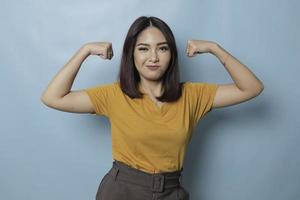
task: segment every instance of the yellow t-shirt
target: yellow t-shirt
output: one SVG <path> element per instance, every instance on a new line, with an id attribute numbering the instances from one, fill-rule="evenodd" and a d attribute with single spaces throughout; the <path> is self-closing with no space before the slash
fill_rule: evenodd
<path id="1" fill-rule="evenodd" d="M 108 117 L 111 124 L 112 138 L 112 147 L 113 159 L 123 162 L 132 167 L 150 173 L 168 172 L 180 170 L 183 166 L 184 158 L 187 146 L 190 140 L 193 129 L 202 117 L 211 110 L 217 88 L 217 84 L 213 83 L 195 82 L 185 82 L 183 88 L 181 97 L 175 102 L 166 102 L 159 108 L 146 93 L 142 99 L 132 99 L 122 92 L 118 80 L 113 83 L 105 84 L 92 87 L 85 89 L 93 104 L 96 114 Z"/>

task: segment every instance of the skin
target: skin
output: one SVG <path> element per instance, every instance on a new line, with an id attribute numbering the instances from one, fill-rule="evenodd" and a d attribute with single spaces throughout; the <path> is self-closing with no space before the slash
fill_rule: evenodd
<path id="1" fill-rule="evenodd" d="M 218 108 L 238 104 L 249 100 L 259 95 L 264 89 L 264 85 L 248 67 L 242 63 L 223 48 L 221 46 L 214 42 L 202 40 L 188 40 L 187 45 L 186 52 L 188 57 L 193 57 L 198 54 L 209 53 L 217 57 L 231 77 L 234 83 L 224 84 L 218 84 L 218 88 L 214 100 L 212 108 Z"/>
<path id="2" fill-rule="evenodd" d="M 91 55 L 96 55 L 106 59 L 111 59 L 113 55 L 112 44 L 109 42 L 94 42 L 86 44 L 77 51 L 51 81 L 41 97 L 42 102 L 49 107 L 66 112 L 81 113 L 95 113 L 94 107 L 87 94 L 84 90 L 71 90 L 73 82 L 84 60 Z M 218 84 L 218 86 L 212 108 L 218 108 L 238 104 L 251 99 L 259 95 L 264 90 L 264 85 L 247 66 L 242 63 L 223 48 L 215 42 L 200 40 L 188 40 L 186 51 L 188 57 L 193 57 L 199 54 L 206 53 L 210 53 L 217 57 L 223 65 L 233 80 L 233 83 L 225 84 Z M 149 27 L 139 34 L 134 52 L 134 61 L 141 78 L 141 89 L 145 93 L 160 107 L 163 103 L 156 100 L 155 96 L 160 96 L 163 91 L 161 78 L 167 69 L 171 55 L 170 50 L 163 48 L 168 45 L 158 45 L 159 42 L 165 42 L 166 40 L 160 30 L 154 27 Z M 157 64 L 160 66 L 158 70 L 154 71 L 149 70 L 146 66 L 148 64 Z M 148 44 L 148 46 L 136 46 L 142 42 Z M 145 49 L 139 49 L 143 47 Z"/>
<path id="3" fill-rule="evenodd" d="M 162 94 L 163 90 L 162 85 L 162 81 L 161 79 L 168 67 L 171 57 L 171 53 L 166 40 L 163 34 L 158 28 L 154 27 L 148 27 L 139 34 L 135 45 L 134 54 L 134 61 L 136 68 L 139 73 L 141 79 L 141 83 L 140 85 L 142 90 L 152 98 L 157 104 L 162 104 L 156 100 L 155 100 L 154 96 L 158 96 Z M 159 68 L 156 70 L 151 70 L 146 66 L 150 64 L 151 65 L 159 65 Z M 166 44 L 158 44 L 164 42 Z"/>
<path id="4" fill-rule="evenodd" d="M 214 100 L 212 108 L 216 108 L 232 105 L 244 102 L 253 98 L 260 94 L 264 88 L 262 82 L 252 73 L 248 67 L 243 64 L 228 52 L 216 43 L 211 41 L 199 40 L 188 40 L 187 43 L 186 52 L 188 57 L 193 57 L 199 54 L 210 53 L 216 56 L 227 70 L 234 82 L 230 84 L 218 84 L 218 88 Z M 166 41 L 166 40 L 161 31 L 155 27 L 148 27 L 138 36 L 135 48 L 134 55 L 135 64 L 141 78 L 141 83 L 140 85 L 143 91 L 160 107 L 163 103 L 156 100 L 155 96 L 159 96 L 162 92 L 162 83 L 160 79 L 163 75 L 167 68 L 171 57 L 170 50 L 163 50 L 162 47 L 167 45 L 158 46 L 158 43 Z M 157 64 L 161 67 L 158 70 L 154 71 L 149 70 L 146 66 L 148 64 Z M 143 45 L 139 46 L 140 43 L 144 43 L 148 44 L 147 46 Z"/>

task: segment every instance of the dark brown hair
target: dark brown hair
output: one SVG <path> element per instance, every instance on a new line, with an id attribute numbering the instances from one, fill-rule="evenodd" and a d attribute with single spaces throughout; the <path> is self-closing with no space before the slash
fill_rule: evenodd
<path id="1" fill-rule="evenodd" d="M 179 72 L 177 50 L 176 46 L 175 39 L 171 30 L 167 24 L 159 18 L 151 16 L 150 17 L 142 16 L 135 20 L 129 29 L 123 46 L 122 58 L 121 59 L 119 75 L 120 82 L 120 86 L 123 92 L 132 98 L 140 98 L 144 95 L 138 90 L 138 85 L 140 81 L 139 74 L 135 66 L 133 54 L 138 34 L 146 28 L 150 26 L 153 26 L 157 28 L 162 32 L 166 39 L 170 49 L 171 53 L 171 59 L 169 65 L 167 69 L 162 77 L 162 84 L 164 89 L 164 93 L 160 97 L 156 97 L 157 100 L 164 102 L 172 102 L 177 100 L 181 96 L 182 88 L 182 83 L 179 82 L 180 76 Z"/>

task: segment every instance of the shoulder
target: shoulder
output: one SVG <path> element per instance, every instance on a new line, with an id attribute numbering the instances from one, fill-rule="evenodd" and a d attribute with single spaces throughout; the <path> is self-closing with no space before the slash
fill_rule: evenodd
<path id="1" fill-rule="evenodd" d="M 114 81 L 116 82 L 107 83 L 96 85 L 90 88 L 97 89 L 104 89 L 111 90 L 115 89 L 119 87 L 119 83 L 118 81 Z"/>
<path id="2" fill-rule="evenodd" d="M 119 87 L 119 85 L 117 81 L 110 83 L 105 83 L 100 85 L 100 84 L 89 87 L 85 89 L 84 89 L 87 93 L 92 94 L 113 94 L 117 92 Z"/>
<path id="3" fill-rule="evenodd" d="M 184 83 L 184 88 L 191 89 L 203 89 L 207 88 L 216 87 L 217 85 L 216 83 L 206 82 L 195 82 L 187 81 L 185 82 Z"/>
<path id="4" fill-rule="evenodd" d="M 188 81 L 184 84 L 185 92 L 185 93 L 191 96 L 196 96 L 194 97 L 205 95 L 213 95 L 216 93 L 218 86 L 218 84 L 217 83 L 205 82 L 194 82 Z"/>

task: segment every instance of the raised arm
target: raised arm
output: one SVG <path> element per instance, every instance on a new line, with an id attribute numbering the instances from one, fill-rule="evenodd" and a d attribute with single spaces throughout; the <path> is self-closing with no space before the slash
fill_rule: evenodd
<path id="1" fill-rule="evenodd" d="M 233 105 L 244 102 L 253 98 L 259 95 L 263 91 L 264 87 L 263 83 L 251 72 L 249 68 L 240 62 L 233 56 L 219 45 L 217 43 L 208 41 L 200 40 L 188 40 L 186 52 L 189 57 L 193 57 L 197 54 L 206 53 L 211 53 L 217 57 L 224 66 L 227 71 L 235 83 L 230 84 L 218 84 L 218 86 L 212 107 L 215 108 L 223 107 Z"/>
<path id="2" fill-rule="evenodd" d="M 113 55 L 112 47 L 111 43 L 103 42 L 97 42 L 93 43 L 88 43 L 82 46 L 72 57 L 56 75 L 52 80 L 40 98 L 43 103 L 49 107 L 62 111 L 68 112 L 81 113 L 95 113 L 93 105 L 87 94 L 84 90 L 71 91 L 72 86 L 75 78 L 84 60 L 90 55 L 98 55 L 105 59 L 111 59 Z"/>

